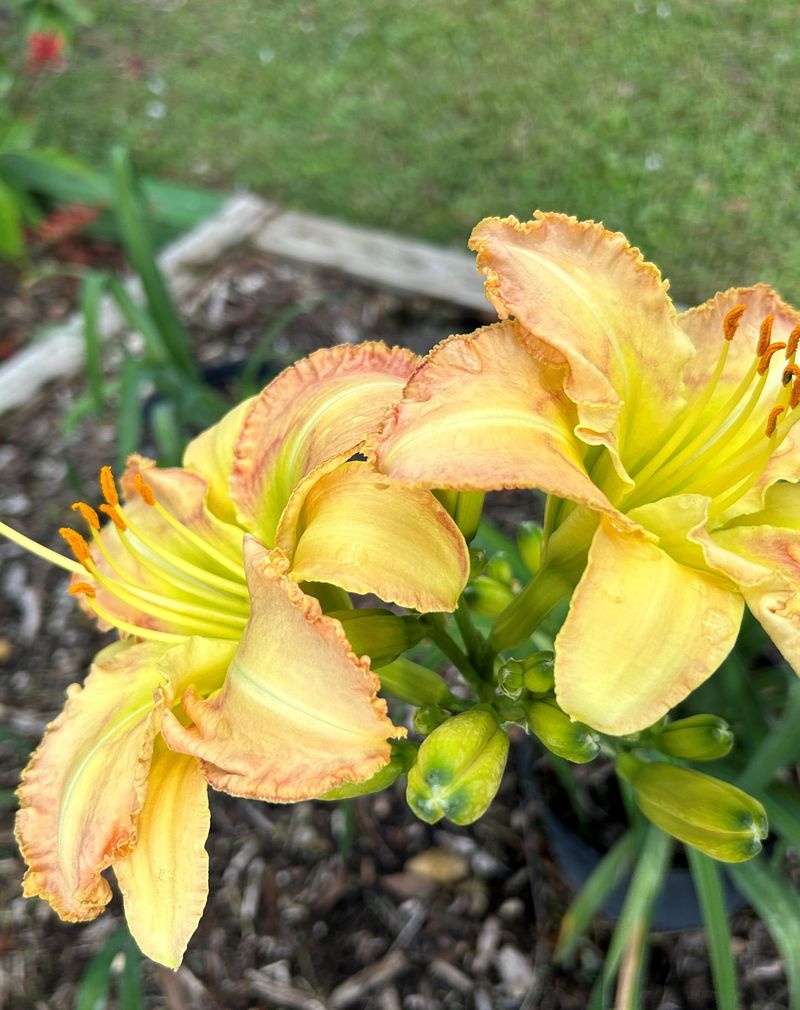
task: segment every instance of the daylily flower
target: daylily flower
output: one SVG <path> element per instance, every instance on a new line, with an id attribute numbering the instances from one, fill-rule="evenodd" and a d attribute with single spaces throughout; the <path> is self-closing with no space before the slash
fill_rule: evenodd
<path id="1" fill-rule="evenodd" d="M 183 468 L 160 469 L 142 457 L 132 457 L 121 481 L 124 504 L 108 467 L 100 472 L 107 526 L 87 502 L 72 506 L 87 524 L 92 544 L 72 528 L 61 531 L 76 556 L 75 563 L 2 527 L 4 534 L 74 573 L 70 588 L 104 628 L 117 628 L 124 640 L 100 652 L 84 685 L 69 688 L 67 707 L 49 728 L 23 775 L 16 833 L 28 867 L 24 894 L 42 896 L 65 920 L 82 921 L 99 915 L 112 893 L 101 872 L 111 866 L 119 882 L 131 931 L 147 956 L 176 968 L 205 904 L 209 876 L 204 845 L 209 823 L 206 784 L 233 794 L 279 803 L 315 798 L 340 785 L 367 780 L 390 761 L 390 739 L 406 733 L 390 722 L 367 657 L 355 656 L 338 621 L 324 615 L 315 593 L 365 592 L 419 611 L 453 610 L 468 575 L 468 554 L 459 530 L 431 493 L 392 483 L 355 454 L 396 399 L 418 361 L 410 352 L 371 343 L 320 351 L 283 372 L 261 395 L 239 406 L 187 447 Z"/>
<path id="2" fill-rule="evenodd" d="M 695 309 L 677 314 L 658 271 L 617 233 L 563 215 L 538 213 L 532 222 L 489 218 L 478 225 L 470 241 L 486 279 L 486 294 L 504 321 L 438 345 L 412 378 L 374 447 L 375 462 L 387 475 L 419 486 L 458 489 L 539 488 L 549 495 L 545 516 L 546 545 L 540 573 L 496 622 L 491 641 L 500 649 L 520 644 L 558 600 L 573 592 L 568 615 L 555 643 L 555 681 L 559 704 L 574 718 L 614 735 L 632 732 L 652 723 L 711 675 L 734 645 L 745 601 L 795 671 L 800 672 L 800 433 L 800 369 L 796 363 L 800 315 L 764 285 L 726 291 Z"/>

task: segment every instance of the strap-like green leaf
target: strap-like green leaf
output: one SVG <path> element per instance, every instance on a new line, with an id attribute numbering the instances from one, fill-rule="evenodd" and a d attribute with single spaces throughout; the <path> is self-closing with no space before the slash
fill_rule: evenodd
<path id="1" fill-rule="evenodd" d="M 690 846 L 685 848 L 706 929 L 711 967 L 718 1007 L 736 1010 L 739 1006 L 739 998 L 736 980 L 735 965 L 731 948 L 731 937 L 719 863 Z"/>

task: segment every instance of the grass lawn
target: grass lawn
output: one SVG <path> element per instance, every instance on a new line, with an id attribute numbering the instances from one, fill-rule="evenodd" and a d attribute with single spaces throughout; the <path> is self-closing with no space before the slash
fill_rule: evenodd
<path id="1" fill-rule="evenodd" d="M 95 0 L 96 24 L 79 36 L 69 70 L 38 89 L 34 104 L 46 137 L 97 163 L 115 139 L 132 144 L 146 172 L 214 187 L 246 186 L 289 205 L 449 243 L 464 244 L 472 224 L 487 213 L 526 216 L 537 206 L 596 218 L 627 233 L 670 276 L 676 297 L 688 302 L 706 298 L 718 288 L 761 279 L 774 283 L 789 300 L 800 300 L 800 126 L 795 99 L 800 89 L 800 11 L 795 0 L 593 0 L 588 4 L 567 0 L 269 0 Z"/>

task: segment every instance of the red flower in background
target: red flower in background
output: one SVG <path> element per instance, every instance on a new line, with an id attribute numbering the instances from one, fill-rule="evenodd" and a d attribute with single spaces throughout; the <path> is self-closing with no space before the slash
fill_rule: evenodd
<path id="1" fill-rule="evenodd" d="M 35 31 L 28 36 L 28 46 L 26 64 L 26 72 L 30 74 L 36 74 L 47 68 L 57 69 L 63 63 L 64 39 L 60 34 L 54 31 Z"/>

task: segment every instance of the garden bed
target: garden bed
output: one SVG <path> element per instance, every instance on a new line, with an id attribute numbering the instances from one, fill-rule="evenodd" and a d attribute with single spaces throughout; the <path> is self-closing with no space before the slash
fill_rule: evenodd
<path id="1" fill-rule="evenodd" d="M 413 818 L 399 788 L 343 806 L 312 802 L 284 808 L 212 793 L 211 892 L 205 914 L 177 975 L 146 962 L 143 968 L 147 1010 L 242 1010 L 274 1007 L 339 1010 L 344 1007 L 415 1010 L 442 1008 L 567 1010 L 585 1008 L 611 929 L 598 921 L 568 969 L 554 967 L 553 952 L 561 918 L 572 895 L 543 832 L 538 799 L 530 790 L 526 738 L 517 741 L 501 792 L 486 816 L 470 829 L 426 825 Z M 86 964 L 123 920 L 119 897 L 95 923 L 73 926 L 61 923 L 46 905 L 19 896 L 23 866 L 12 839 L 13 791 L 30 749 L 62 705 L 65 686 L 81 677 L 106 637 L 93 631 L 66 593 L 63 575 L 5 542 L 0 545 L 0 798 L 0 1004 L 19 1010 L 71 1010 Z M 242 362 L 269 333 L 272 359 L 279 365 L 327 344 L 377 338 L 423 351 L 451 332 L 466 332 L 483 321 L 474 313 L 438 301 L 371 288 L 323 268 L 298 265 L 252 249 L 237 249 L 206 269 L 182 306 L 204 369 Z M 66 435 L 62 415 L 82 389 L 79 378 L 55 381 L 0 421 L 2 430 L 0 516 L 41 541 L 59 549 L 57 531 L 75 498 L 94 498 L 98 469 L 116 456 L 111 416 L 90 421 Z M 646 1007 L 710 1010 L 714 1005 L 703 932 L 697 930 L 655 936 Z M 781 965 L 761 922 L 744 912 L 733 923 L 744 1006 L 758 1010 L 788 1005 Z M 528 507 L 524 496 L 490 496 L 489 514 L 502 523 Z"/>

